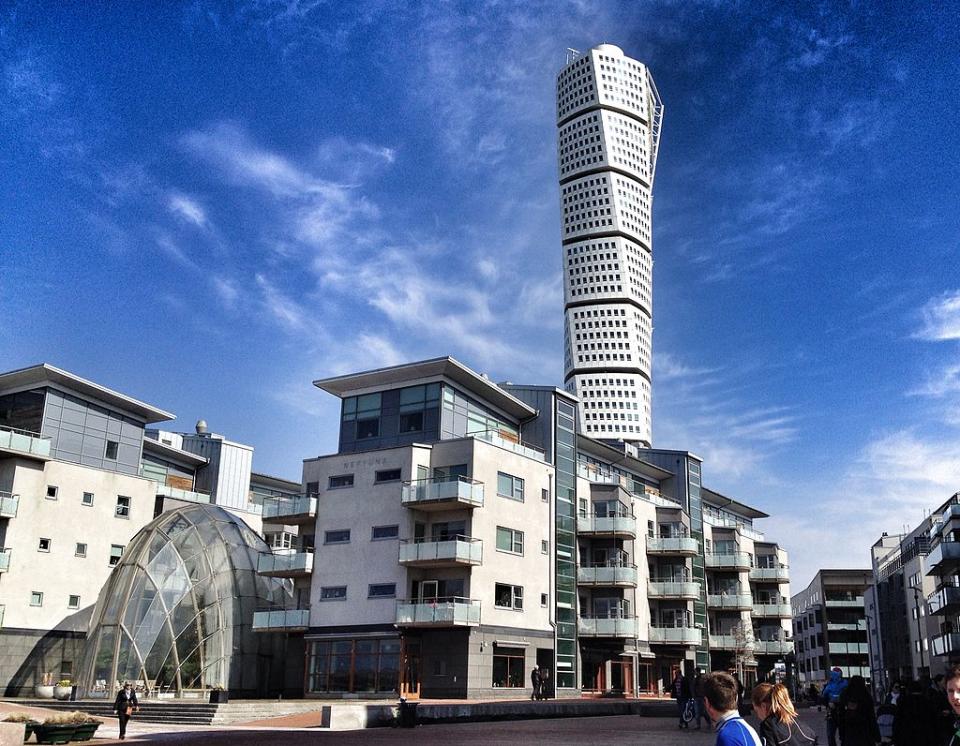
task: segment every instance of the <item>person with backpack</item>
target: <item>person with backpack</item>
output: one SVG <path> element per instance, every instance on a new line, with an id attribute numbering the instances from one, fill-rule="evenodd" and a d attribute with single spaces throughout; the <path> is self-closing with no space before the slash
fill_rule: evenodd
<path id="1" fill-rule="evenodd" d="M 842 746 L 874 746 L 882 741 L 877 722 L 873 701 L 868 691 L 863 677 L 858 675 L 850 678 L 849 683 L 840 696 L 836 712 L 838 729 Z"/>
<path id="2" fill-rule="evenodd" d="M 828 746 L 837 746 L 838 719 L 837 714 L 837 709 L 840 696 L 847 686 L 847 682 L 842 677 L 842 670 L 838 667 L 834 667 L 830 674 L 830 679 L 821 692 L 820 698 L 821 702 L 827 709 L 826 718 Z"/>
<path id="3" fill-rule="evenodd" d="M 758 733 L 764 746 L 811 746 L 817 743 L 816 735 L 803 731 L 797 719 L 797 713 L 790 698 L 787 688 L 781 684 L 761 683 L 754 688 L 751 695 L 754 713 L 760 722 Z"/>

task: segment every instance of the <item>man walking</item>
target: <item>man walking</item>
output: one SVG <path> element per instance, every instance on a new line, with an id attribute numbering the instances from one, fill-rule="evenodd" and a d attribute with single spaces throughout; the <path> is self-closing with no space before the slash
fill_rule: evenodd
<path id="1" fill-rule="evenodd" d="M 715 725 L 717 735 L 716 746 L 762 746 L 760 739 L 752 727 L 741 717 L 738 707 L 738 688 L 736 680 L 727 673 L 713 672 L 703 677 L 704 703 L 708 715 Z"/>
<path id="2" fill-rule="evenodd" d="M 538 665 L 533 667 L 531 674 L 531 679 L 532 689 L 531 700 L 537 700 L 541 699 L 541 693 L 542 679 Z"/>
<path id="3" fill-rule="evenodd" d="M 134 712 L 139 710 L 138 700 L 130 682 L 127 682 L 117 696 L 114 704 L 114 708 L 117 713 L 119 724 L 119 737 L 121 740 L 125 739 L 127 725 Z"/>
<path id="4" fill-rule="evenodd" d="M 838 667 L 833 667 L 830 674 L 830 679 L 821 692 L 821 701 L 827 708 L 826 721 L 828 746 L 837 746 L 838 718 L 838 705 L 841 694 L 847 686 L 847 682 L 842 677 L 842 670 Z"/>

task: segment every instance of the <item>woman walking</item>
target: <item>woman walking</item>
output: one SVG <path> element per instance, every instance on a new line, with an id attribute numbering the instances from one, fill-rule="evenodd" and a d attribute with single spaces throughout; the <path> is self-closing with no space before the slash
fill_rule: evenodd
<path id="1" fill-rule="evenodd" d="M 864 677 L 857 675 L 850 678 L 849 683 L 840 696 L 837 709 L 839 734 L 843 746 L 874 746 L 882 741 L 877 723 L 873 701 L 866 687 Z"/>
<path id="2" fill-rule="evenodd" d="M 761 683 L 754 688 L 751 695 L 754 713 L 760 722 L 758 733 L 764 746 L 809 746 L 815 743 L 815 736 L 804 731 L 797 720 L 797 713 L 793 705 L 786 687 L 781 684 Z"/>
<path id="3" fill-rule="evenodd" d="M 135 692 L 130 682 L 126 682 L 123 689 L 118 694 L 114 704 L 114 708 L 117 713 L 119 724 L 119 737 L 121 740 L 125 739 L 127 725 L 132 716 L 135 711 L 139 711 L 139 703 Z"/>

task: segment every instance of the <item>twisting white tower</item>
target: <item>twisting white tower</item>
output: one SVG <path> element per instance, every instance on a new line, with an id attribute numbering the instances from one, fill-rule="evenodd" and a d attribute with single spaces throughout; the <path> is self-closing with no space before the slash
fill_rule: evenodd
<path id="1" fill-rule="evenodd" d="M 652 264 L 651 203 L 663 107 L 653 79 L 645 65 L 629 58 L 615 45 L 603 44 L 582 55 L 571 50 L 557 81 L 558 157 L 562 214 L 562 236 L 565 273 L 565 388 L 581 398 L 581 431 L 597 439 L 630 441 L 651 445 Z"/>

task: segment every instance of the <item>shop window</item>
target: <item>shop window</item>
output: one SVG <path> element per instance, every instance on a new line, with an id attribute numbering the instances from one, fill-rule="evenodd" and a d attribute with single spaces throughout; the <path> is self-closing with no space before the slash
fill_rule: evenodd
<path id="1" fill-rule="evenodd" d="M 495 645 L 493 655 L 493 669 L 492 686 L 503 688 L 521 688 L 525 686 L 525 654 L 523 648 L 509 648 Z"/>

